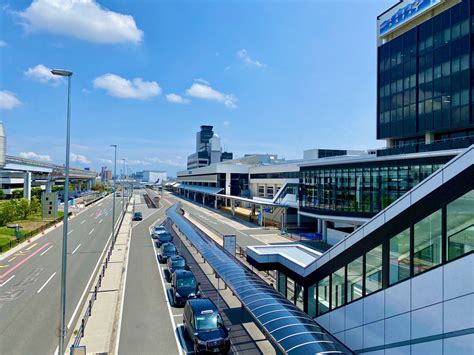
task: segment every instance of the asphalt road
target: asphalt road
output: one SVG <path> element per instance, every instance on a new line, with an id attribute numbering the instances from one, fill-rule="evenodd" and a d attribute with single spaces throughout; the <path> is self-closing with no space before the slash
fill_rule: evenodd
<path id="1" fill-rule="evenodd" d="M 0 261 L 0 355 L 32 354 L 53 354 L 57 348 L 58 340 L 60 283 L 62 235 L 63 228 L 59 227 L 33 242 L 26 244 L 24 248 L 10 257 Z M 87 285 L 111 234 L 112 197 L 110 196 L 81 213 L 69 221 L 66 317 L 69 328 L 71 319 L 77 312 L 77 307 L 86 290 Z M 122 198 L 116 198 L 116 213 L 117 219 L 121 209 Z"/>
<path id="2" fill-rule="evenodd" d="M 134 222 L 132 233 L 127 270 L 126 283 L 118 354 L 150 354 L 165 353 L 170 355 L 179 353 L 172 322 L 169 312 L 169 306 L 161 278 L 157 268 L 156 256 L 149 232 L 149 227 L 164 219 L 166 210 L 171 205 L 165 202 L 160 209 L 151 209 L 147 207 L 142 196 L 140 198 L 141 203 L 135 205 L 135 211 L 142 211 L 144 220 L 140 222 Z"/>

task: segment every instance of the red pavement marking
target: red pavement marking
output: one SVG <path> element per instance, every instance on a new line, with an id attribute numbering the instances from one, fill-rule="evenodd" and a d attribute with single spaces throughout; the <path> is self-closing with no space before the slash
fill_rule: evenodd
<path id="1" fill-rule="evenodd" d="M 47 243 L 38 249 L 33 253 L 21 261 L 16 264 L 11 268 L 2 274 L 0 276 L 0 281 L 4 279 L 7 276 L 18 268 L 29 260 L 34 256 L 46 248 L 50 243 L 48 241 Z"/>

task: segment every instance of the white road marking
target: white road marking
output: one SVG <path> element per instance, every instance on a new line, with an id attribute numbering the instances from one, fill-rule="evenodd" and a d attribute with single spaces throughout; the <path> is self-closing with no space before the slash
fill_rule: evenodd
<path id="1" fill-rule="evenodd" d="M 53 245 L 51 245 L 51 246 L 41 253 L 40 256 L 44 255 L 44 254 L 52 248 L 53 248 Z"/>
<path id="2" fill-rule="evenodd" d="M 85 218 L 81 223 L 82 224 L 84 224 L 86 222 Z"/>
<path id="3" fill-rule="evenodd" d="M 73 233 L 74 230 L 71 230 L 66 234 L 71 235 L 69 234 Z"/>
<path id="4" fill-rule="evenodd" d="M 6 281 L 1 284 L 0 283 L 0 287 L 3 287 L 5 285 L 16 276 L 14 275 L 11 276 L 11 277 L 6 280 Z"/>
<path id="5" fill-rule="evenodd" d="M 100 221 L 99 219 L 99 224 L 103 222 L 103 219 L 101 219 Z"/>
<path id="6" fill-rule="evenodd" d="M 80 244 L 73 250 L 72 254 L 73 254 L 80 248 L 81 244 Z"/>
<path id="7" fill-rule="evenodd" d="M 91 235 L 94 231 L 94 228 L 92 228 L 92 230 L 87 234 Z"/>
<path id="8" fill-rule="evenodd" d="M 54 272 L 47 280 L 40 288 L 37 292 L 37 294 L 39 294 L 51 280 L 56 274 L 56 272 Z"/>
<path id="9" fill-rule="evenodd" d="M 162 285 L 165 298 L 169 314 L 174 330 L 173 334 L 174 334 L 178 350 L 179 350 L 179 354 L 184 354 L 181 345 L 182 343 L 185 348 L 186 344 L 183 338 L 180 331 L 176 332 L 178 328 L 173 316 L 171 308 L 168 297 L 166 285 L 162 273 L 162 269 L 159 263 L 157 256 L 158 254 L 153 239 L 150 239 L 154 250 L 155 260 L 157 264 L 158 271 Z M 185 349 L 186 354 L 193 353 Z M 176 334 L 177 332 L 179 335 L 179 340 Z M 159 220 L 163 218 L 157 219 Z"/>

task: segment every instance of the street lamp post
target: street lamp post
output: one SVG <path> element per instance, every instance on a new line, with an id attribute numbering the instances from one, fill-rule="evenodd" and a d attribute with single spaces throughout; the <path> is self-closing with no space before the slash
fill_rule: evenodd
<path id="1" fill-rule="evenodd" d="M 114 144 L 109 146 L 114 147 L 114 165 L 113 184 L 113 199 L 112 218 L 112 244 L 114 239 L 115 223 L 115 206 L 116 186 L 116 182 L 115 184 L 116 178 L 116 168 L 117 150 L 117 146 L 118 145 Z"/>
<path id="2" fill-rule="evenodd" d="M 123 162 L 123 171 L 122 188 L 123 191 L 122 196 L 122 212 L 125 208 L 125 178 L 126 174 L 125 169 L 125 163 L 126 159 L 124 158 L 122 158 Z"/>
<path id="3" fill-rule="evenodd" d="M 62 251 L 61 285 L 60 296 L 60 318 L 59 341 L 59 354 L 63 355 L 65 351 L 66 321 L 65 322 L 66 306 L 66 292 L 67 270 L 67 247 L 68 225 L 69 182 L 70 145 L 71 98 L 70 96 L 71 90 L 71 77 L 73 73 L 67 70 L 56 69 L 51 71 L 52 74 L 68 78 L 68 88 L 67 111 L 66 145 L 66 158 L 65 171 L 64 194 L 63 238 Z"/>

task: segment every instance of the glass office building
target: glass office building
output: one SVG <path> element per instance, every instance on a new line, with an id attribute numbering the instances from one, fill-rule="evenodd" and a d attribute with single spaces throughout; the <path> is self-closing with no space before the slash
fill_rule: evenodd
<path id="1" fill-rule="evenodd" d="M 454 156 L 448 155 L 437 156 L 433 155 L 429 157 L 408 158 L 392 159 L 379 158 L 356 163 L 348 161 L 337 164 L 306 166 L 301 166 L 299 196 L 300 210 L 305 212 L 330 215 L 370 217 L 386 207 L 434 172 Z"/>
<path id="2" fill-rule="evenodd" d="M 377 139 L 389 139 L 388 150 L 381 150 L 378 155 L 384 155 L 467 147 L 474 142 L 474 96 L 473 92 L 474 80 L 473 62 L 474 40 L 474 0 L 463 0 L 459 2 L 447 1 L 445 6 L 456 4 L 388 41 L 382 41 L 378 49 L 378 94 Z M 424 137 L 427 133 L 432 135 L 428 140 Z"/>

